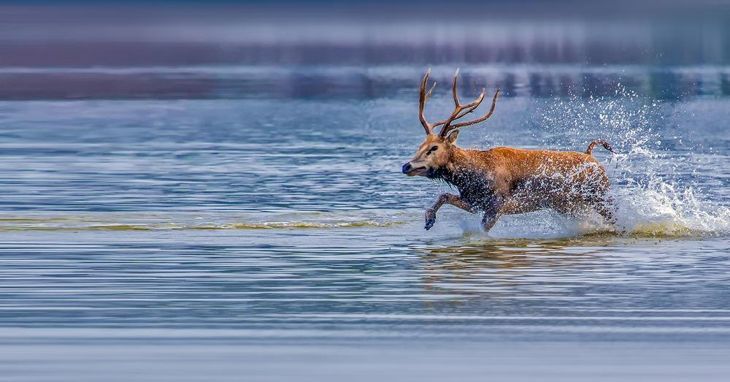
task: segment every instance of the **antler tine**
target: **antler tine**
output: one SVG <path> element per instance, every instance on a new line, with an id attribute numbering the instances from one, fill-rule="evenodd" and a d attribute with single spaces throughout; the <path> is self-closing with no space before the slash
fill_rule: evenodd
<path id="1" fill-rule="evenodd" d="M 452 125 L 454 129 L 463 127 L 468 126 L 482 122 L 486 120 L 491 117 L 494 111 L 496 106 L 496 102 L 501 90 L 497 89 L 494 94 L 491 106 L 488 112 L 483 116 L 474 120 L 460 123 Z"/>
<path id="2" fill-rule="evenodd" d="M 454 74 L 452 84 L 452 93 L 454 104 L 454 110 L 450 116 L 446 120 L 438 122 L 434 127 L 440 125 L 444 126 L 441 130 L 439 134 L 440 136 L 444 136 L 449 129 L 449 124 L 458 117 L 459 113 L 465 109 L 465 106 L 461 104 L 458 94 L 458 78 L 460 70 L 461 69 L 457 68 Z M 471 107 L 474 102 L 473 102 L 466 106 Z"/>
<path id="3" fill-rule="evenodd" d="M 457 108 L 460 106 L 460 102 L 457 89 L 458 79 L 459 74 L 460 70 L 461 69 L 457 68 L 454 75 L 453 79 L 452 90 L 454 103 Z"/>
<path id="4" fill-rule="evenodd" d="M 462 118 L 475 110 L 479 107 L 485 96 L 486 89 L 483 89 L 479 96 L 475 100 L 468 104 L 463 106 L 462 112 L 455 117 L 452 121 L 454 121 Z M 434 128 L 444 125 L 449 120 L 443 120 L 433 124 Z"/>
<path id="5" fill-rule="evenodd" d="M 466 110 L 465 112 L 458 115 L 457 116 L 454 120 L 457 120 L 463 117 L 477 109 L 480 105 L 484 99 L 486 93 L 486 89 L 484 88 L 483 88 L 480 94 L 475 100 L 470 103 L 466 105 L 464 105 L 464 110 Z"/>
<path id="6" fill-rule="evenodd" d="M 431 87 L 427 93 L 426 98 L 427 99 L 429 99 L 431 96 L 433 91 L 436 86 L 437 82 L 435 81 L 434 81 Z"/>
<path id="7" fill-rule="evenodd" d="M 439 134 L 439 135 L 443 137 L 455 128 L 449 124 L 454 121 L 459 119 L 474 111 L 480 105 L 484 98 L 486 91 L 483 87 L 481 94 L 473 101 L 467 104 L 461 104 L 459 99 L 457 87 L 459 71 L 458 68 L 455 73 L 452 88 L 453 97 L 455 105 L 454 110 L 448 119 L 436 123 L 433 127 L 444 125 Z"/>
<path id="8" fill-rule="evenodd" d="M 435 83 L 427 93 L 426 88 L 431 72 L 430 67 L 425 74 L 423 78 L 420 86 L 419 97 L 419 119 L 425 130 L 427 135 L 433 134 L 433 126 L 429 123 L 425 117 L 425 105 L 427 100 L 430 96 L 432 91 L 435 86 Z"/>

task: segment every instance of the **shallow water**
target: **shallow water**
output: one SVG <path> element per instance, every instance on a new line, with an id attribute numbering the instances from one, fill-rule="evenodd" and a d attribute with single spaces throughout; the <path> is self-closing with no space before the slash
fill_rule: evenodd
<path id="1" fill-rule="evenodd" d="M 458 64 L 465 80 L 464 94 L 475 94 L 481 85 L 506 89 L 494 117 L 482 126 L 463 129 L 459 143 L 467 148 L 506 145 L 583 151 L 592 138 L 608 138 L 619 154 L 595 151 L 610 173 L 618 210 L 618 227 L 612 228 L 590 218 L 577 222 L 546 211 L 503 218 L 488 235 L 479 231 L 479 217 L 445 207 L 432 230 L 423 231 L 423 209 L 448 186 L 401 175 L 399 166 L 412 155 L 423 134 L 417 118 L 417 84 L 425 65 L 408 63 L 353 66 L 322 64 L 183 66 L 139 66 L 124 68 L 3 68 L 0 77 L 17 80 L 0 93 L 0 248 L 0 378 L 15 380 L 128 380 L 136 378 L 194 380 L 209 377 L 234 380 L 371 380 L 377 378 L 482 380 L 485 375 L 510 379 L 603 380 L 641 377 L 665 380 L 722 380 L 728 376 L 730 347 L 729 241 L 730 229 L 730 105 L 727 64 L 581 66 L 576 64 L 479 65 L 456 62 L 432 67 L 440 86 L 428 109 L 435 116 L 451 107 L 445 83 Z M 88 84 L 105 76 L 142 82 L 100 90 Z M 60 92 L 25 86 L 42 78 L 69 85 Z"/>

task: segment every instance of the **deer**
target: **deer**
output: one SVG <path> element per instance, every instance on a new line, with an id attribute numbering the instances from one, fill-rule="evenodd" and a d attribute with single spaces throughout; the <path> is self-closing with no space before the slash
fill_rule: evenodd
<path id="1" fill-rule="evenodd" d="M 430 69 L 423 76 L 419 91 L 419 120 L 427 135 L 411 160 L 402 165 L 402 173 L 411 176 L 420 176 L 445 182 L 459 191 L 459 195 L 442 193 L 425 213 L 425 230 L 431 229 L 436 221 L 436 214 L 445 203 L 471 213 L 483 213 L 480 226 L 488 233 L 501 216 L 526 213 L 544 209 L 552 209 L 560 214 L 575 217 L 595 210 L 608 224 L 615 224 L 612 207 L 612 200 L 608 194 L 610 185 L 605 169 L 591 153 L 597 144 L 614 154 L 613 149 L 609 143 L 600 139 L 592 141 L 585 152 L 544 150 L 507 147 L 494 147 L 487 150 L 464 149 L 456 145 L 460 129 L 486 121 L 493 115 L 500 92 L 496 90 L 492 99 L 491 106 L 485 114 L 472 120 L 463 120 L 480 106 L 485 98 L 486 88 L 482 89 L 481 94 L 471 102 L 465 104 L 461 102 L 457 87 L 459 70 L 454 74 L 452 88 L 454 108 L 448 118 L 432 124 L 425 117 L 425 106 L 435 87 L 436 82 L 428 89 Z M 433 132 L 437 127 L 441 127 L 438 133 Z"/>

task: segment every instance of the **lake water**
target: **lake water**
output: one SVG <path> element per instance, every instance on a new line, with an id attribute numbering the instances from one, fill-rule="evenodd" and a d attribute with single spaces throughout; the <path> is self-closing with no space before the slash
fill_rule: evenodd
<path id="1" fill-rule="evenodd" d="M 278 61 L 277 34 L 261 53 L 245 45 L 217 63 L 140 62 L 118 65 L 12 63 L 0 68 L 0 292 L 0 381 L 98 380 L 359 380 L 588 380 L 727 380 L 730 370 L 730 128 L 730 59 L 703 55 L 652 64 L 630 54 L 610 65 L 584 63 L 574 52 L 600 52 L 592 37 L 574 43 L 558 61 L 548 54 L 509 64 L 450 52 L 441 57 L 423 45 L 401 59 L 392 56 L 393 46 L 340 64 L 330 45 L 299 47 L 299 56 Z M 618 233 L 595 221 L 571 221 L 548 211 L 502 218 L 488 235 L 479 230 L 480 217 L 445 206 L 432 230 L 423 230 L 423 211 L 447 185 L 405 176 L 399 170 L 424 137 L 417 116 L 417 84 L 428 65 L 439 85 L 428 109 L 434 120 L 450 110 L 449 78 L 461 66 L 464 97 L 475 95 L 482 86 L 506 92 L 489 122 L 462 130 L 459 143 L 465 147 L 513 146 L 583 151 L 593 138 L 608 139 L 619 154 L 594 151 L 609 172 L 618 209 Z M 358 53 L 371 46 L 343 37 Z M 566 42 L 559 32 L 546 39 Z M 633 41 L 640 54 L 645 38 Z M 180 48 L 164 39 L 154 44 Z M 83 48 L 85 41 L 62 42 Z M 515 31 L 534 31 L 524 24 Z"/>

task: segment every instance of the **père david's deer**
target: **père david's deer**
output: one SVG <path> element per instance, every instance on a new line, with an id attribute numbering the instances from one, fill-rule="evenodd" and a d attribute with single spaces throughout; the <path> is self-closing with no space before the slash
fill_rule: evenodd
<path id="1" fill-rule="evenodd" d="M 437 211 L 446 203 L 472 213 L 483 212 L 482 227 L 488 232 L 502 215 L 524 213 L 546 208 L 550 208 L 564 215 L 576 215 L 594 209 L 609 223 L 614 223 L 608 195 L 609 182 L 604 169 L 592 155 L 593 148 L 598 144 L 613 152 L 609 144 L 601 140 L 592 141 L 584 153 L 543 150 L 533 150 L 505 147 L 496 147 L 485 151 L 462 149 L 455 144 L 461 128 L 477 124 L 490 118 L 494 112 L 500 92 L 495 91 L 490 109 L 483 116 L 469 121 L 457 122 L 477 109 L 484 99 L 486 89 L 471 103 L 462 104 L 457 91 L 458 69 L 454 76 L 452 90 L 455 107 L 448 119 L 432 124 L 428 122 L 424 113 L 426 103 L 432 93 L 435 83 L 427 92 L 430 70 L 424 76 L 420 84 L 419 107 L 419 119 L 425 130 L 426 137 L 413 158 L 402 166 L 402 172 L 410 176 L 422 176 L 445 181 L 459 190 L 460 196 L 446 193 L 439 196 L 431 208 L 425 211 L 425 230 L 430 229 L 434 224 Z M 433 129 L 442 126 L 437 135 Z"/>

